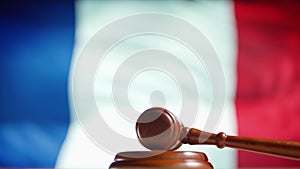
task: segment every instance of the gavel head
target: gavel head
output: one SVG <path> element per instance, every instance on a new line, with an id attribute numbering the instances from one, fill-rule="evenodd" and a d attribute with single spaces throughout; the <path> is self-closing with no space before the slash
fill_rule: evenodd
<path id="1" fill-rule="evenodd" d="M 177 119 L 177 117 L 167 110 L 163 108 L 158 107 L 154 107 L 147 110 L 142 113 L 138 119 L 136 125 L 136 130 L 137 136 L 141 144 L 145 147 L 151 150 L 174 150 L 180 147 L 182 143 L 181 142 L 181 131 L 183 127 L 182 123 Z"/>

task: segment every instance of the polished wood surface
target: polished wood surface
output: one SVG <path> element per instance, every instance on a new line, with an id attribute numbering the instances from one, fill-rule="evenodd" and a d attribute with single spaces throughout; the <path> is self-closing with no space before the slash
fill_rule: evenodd
<path id="1" fill-rule="evenodd" d="M 168 168 L 177 169 L 213 169 L 213 166 L 209 163 L 207 158 L 205 154 L 200 152 L 182 151 L 144 151 L 140 152 L 125 152 L 117 154 L 115 158 L 115 162 L 112 163 L 109 168 L 112 169 L 170 169 Z"/>
<path id="2" fill-rule="evenodd" d="M 136 125 L 136 129 L 137 135 L 142 145 L 151 150 L 162 149 L 173 150 L 181 146 L 182 143 L 194 145 L 195 144 L 206 144 L 215 145 L 219 148 L 228 147 L 251 151 L 261 153 L 295 159 L 300 161 L 300 143 L 298 142 L 271 140 L 256 138 L 251 138 L 235 136 L 228 136 L 222 132 L 218 134 L 209 133 L 207 132 L 192 128 L 183 127 L 180 121 L 169 111 L 163 108 L 155 107 L 147 110 L 141 114 L 137 121 Z"/>
<path id="3" fill-rule="evenodd" d="M 136 125 L 136 132 L 140 142 L 143 146 L 151 150 L 174 150 L 181 146 L 181 141 L 180 137 L 181 129 L 183 126 L 179 120 L 170 112 L 162 108 L 153 108 L 145 111 L 143 113 L 138 119 Z"/>

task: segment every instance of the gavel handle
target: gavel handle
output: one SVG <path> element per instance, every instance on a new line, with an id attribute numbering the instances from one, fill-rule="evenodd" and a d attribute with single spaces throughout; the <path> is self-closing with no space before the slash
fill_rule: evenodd
<path id="1" fill-rule="evenodd" d="M 221 132 L 217 134 L 210 133 L 199 130 L 193 128 L 189 129 L 184 127 L 182 130 L 182 143 L 185 143 L 193 145 L 196 144 L 204 144 L 215 145 L 219 148 L 229 147 L 261 153 L 278 156 L 293 159 L 300 160 L 300 142 L 281 141 L 277 140 L 272 140 L 256 138 L 252 138 L 236 136 L 227 136 L 225 133 Z"/>

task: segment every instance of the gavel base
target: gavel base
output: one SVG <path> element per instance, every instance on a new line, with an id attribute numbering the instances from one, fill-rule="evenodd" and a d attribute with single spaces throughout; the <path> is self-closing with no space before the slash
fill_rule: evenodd
<path id="1" fill-rule="evenodd" d="M 203 153 L 199 152 L 187 151 L 134 151 L 132 152 L 126 152 L 118 153 L 115 158 L 115 161 L 110 165 L 109 169 L 170 169 L 168 168 L 177 169 L 214 169 L 210 162 L 208 162 L 207 156 Z"/>

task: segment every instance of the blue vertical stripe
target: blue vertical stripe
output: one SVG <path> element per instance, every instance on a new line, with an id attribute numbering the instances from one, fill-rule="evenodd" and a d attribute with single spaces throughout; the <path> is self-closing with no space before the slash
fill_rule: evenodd
<path id="1" fill-rule="evenodd" d="M 0 2 L 0 108 L 0 167 L 10 166 L 17 167 L 54 167 L 57 156 L 61 145 L 65 137 L 69 123 L 69 113 L 67 88 L 69 68 L 72 55 L 74 40 L 74 2 L 65 0 L 63 1 L 19 1 L 21 2 L 10 1 Z"/>

